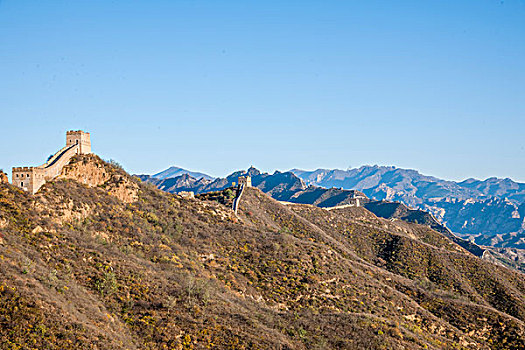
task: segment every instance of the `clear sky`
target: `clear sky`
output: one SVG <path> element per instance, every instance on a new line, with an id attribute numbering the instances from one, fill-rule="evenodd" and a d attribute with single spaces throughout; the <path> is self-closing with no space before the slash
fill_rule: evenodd
<path id="1" fill-rule="evenodd" d="M 354 1 L 348 0 L 290 1 L 68 0 L 0 0 L 0 167 L 10 172 L 11 166 L 38 165 L 65 144 L 65 130 L 82 129 L 91 132 L 94 151 L 105 159 L 114 158 L 132 173 L 153 173 L 175 165 L 219 176 L 253 165 L 265 171 L 323 167 L 344 169 L 365 164 L 393 165 L 448 179 L 508 177 L 525 183 L 525 2 L 517 0 L 427 1 Z"/>

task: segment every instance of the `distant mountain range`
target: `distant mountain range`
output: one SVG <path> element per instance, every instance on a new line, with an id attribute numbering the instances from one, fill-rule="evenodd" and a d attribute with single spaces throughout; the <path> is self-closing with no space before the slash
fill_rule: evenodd
<path id="1" fill-rule="evenodd" d="M 291 172 L 281 172 L 277 171 L 273 174 L 263 173 L 252 167 L 246 171 L 238 171 L 231 174 L 225 178 L 217 178 L 213 180 L 208 180 L 204 178 L 197 179 L 187 174 L 171 178 L 161 179 L 153 176 L 145 175 L 137 175 L 143 181 L 152 183 L 160 189 L 171 193 L 175 193 L 183 191 L 192 191 L 198 194 L 203 193 L 222 190 L 232 186 L 238 181 L 238 177 L 242 175 L 251 175 L 253 187 L 254 186 L 269 194 L 274 198 L 280 201 L 313 204 L 322 207 L 328 207 L 347 204 L 353 201 L 356 196 L 366 198 L 364 194 L 357 191 L 334 189 L 327 189 L 316 186 L 307 186 L 305 182 Z"/>
<path id="2" fill-rule="evenodd" d="M 483 181 L 470 178 L 461 182 L 448 181 L 421 174 L 415 170 L 403 169 L 390 166 L 379 166 L 363 166 L 359 168 L 343 170 L 318 169 L 313 171 L 307 171 L 296 169 L 289 170 L 307 183 L 324 187 L 340 187 L 346 189 L 357 189 L 374 198 L 390 200 L 401 200 L 408 205 L 415 206 L 429 200 L 438 200 L 444 198 L 454 198 L 459 200 L 476 199 L 489 199 L 493 197 L 501 199 L 506 198 L 515 203 L 523 203 L 525 199 L 525 183 L 517 183 L 508 178 L 504 179 L 492 178 Z"/>
<path id="3" fill-rule="evenodd" d="M 221 190 L 231 186 L 240 175 L 247 174 L 252 175 L 252 184 L 278 200 L 297 203 L 313 204 L 322 207 L 329 207 L 353 203 L 360 197 L 363 205 L 371 201 L 399 202 L 409 207 L 426 212 L 440 225 L 444 225 L 457 235 L 481 245 L 504 247 L 525 248 L 525 184 L 506 179 L 490 178 L 484 181 L 471 179 L 460 182 L 449 181 L 423 175 L 414 170 L 383 166 L 364 166 L 356 169 L 342 170 L 319 169 L 312 171 L 293 169 L 288 172 L 262 173 L 253 167 L 245 171 L 238 171 L 224 178 L 213 178 L 201 173 L 197 176 L 186 170 L 174 167 L 153 176 L 143 175 L 138 176 L 144 181 L 150 182 L 168 192 L 192 191 L 199 193 Z M 170 169 L 175 169 L 176 177 L 167 177 Z M 413 218 L 422 214 L 407 216 Z"/>
<path id="4" fill-rule="evenodd" d="M 414 170 L 383 166 L 364 166 L 359 168 L 347 170 L 318 169 L 313 171 L 290 170 L 308 184 L 325 187 L 336 187 L 361 191 L 371 198 L 378 200 L 399 201 L 411 207 L 430 212 L 441 222 L 454 232 L 475 241 L 479 244 L 496 246 L 505 245 L 525 247 L 525 184 L 506 179 L 490 178 L 485 181 L 470 179 L 460 182 L 449 181 L 423 175 Z"/>

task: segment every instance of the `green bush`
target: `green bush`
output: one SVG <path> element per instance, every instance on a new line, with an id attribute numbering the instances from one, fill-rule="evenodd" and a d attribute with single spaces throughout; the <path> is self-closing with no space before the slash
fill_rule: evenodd
<path id="1" fill-rule="evenodd" d="M 109 296 L 115 293 L 118 289 L 118 285 L 115 273 L 111 271 L 106 271 L 108 272 L 105 272 L 102 278 L 97 280 L 95 283 L 96 288 L 100 294 L 104 297 L 105 296 Z"/>

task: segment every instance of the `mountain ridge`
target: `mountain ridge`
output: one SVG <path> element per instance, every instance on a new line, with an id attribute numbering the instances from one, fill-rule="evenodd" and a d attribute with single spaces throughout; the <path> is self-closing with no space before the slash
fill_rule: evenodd
<path id="1" fill-rule="evenodd" d="M 382 200 L 398 201 L 415 208 L 430 212 L 441 222 L 454 232 L 479 244 L 525 248 L 525 184 L 512 181 L 509 177 L 504 179 L 492 177 L 484 180 L 470 179 L 459 182 L 444 180 L 420 174 L 417 170 L 396 168 L 392 166 L 364 166 L 359 168 L 347 170 L 318 169 L 313 171 L 291 170 L 308 183 L 326 187 L 331 186 L 356 189 L 361 191 L 371 198 Z M 517 238 L 506 240 L 494 238 L 503 235 L 517 235 Z"/>
<path id="2" fill-rule="evenodd" d="M 480 245 L 503 247 L 525 248 L 525 203 L 520 205 L 519 201 L 525 193 L 525 184 L 516 183 L 509 179 L 490 178 L 486 180 L 467 179 L 461 184 L 419 174 L 417 170 L 375 166 L 365 166 L 347 171 L 341 170 L 319 169 L 307 172 L 295 169 L 284 173 L 277 171 L 272 174 L 263 174 L 253 167 L 245 171 L 237 171 L 224 178 L 218 178 L 212 181 L 202 181 L 198 183 L 190 178 L 186 186 L 177 186 L 174 179 L 158 180 L 142 176 L 142 180 L 151 182 L 160 188 L 175 193 L 182 190 L 200 193 L 221 190 L 234 183 L 239 175 L 251 173 L 253 185 L 282 201 L 300 202 L 324 206 L 344 205 L 352 200 L 352 194 L 338 191 L 337 189 L 349 189 L 356 190 L 374 200 L 396 201 L 417 209 L 431 213 L 439 222 L 464 239 L 468 239 Z M 293 174 L 294 170 L 296 179 L 284 174 Z"/>
<path id="3" fill-rule="evenodd" d="M 460 199 L 465 199 L 489 197 L 508 198 L 520 203 L 525 201 L 525 183 L 520 183 L 507 178 L 490 177 L 484 180 L 471 178 L 461 181 L 444 180 L 433 176 L 425 175 L 414 169 L 405 169 L 392 166 L 379 166 L 375 165 L 345 170 L 335 169 L 318 169 L 310 171 L 298 169 L 291 169 L 290 171 L 309 183 L 330 187 L 340 187 L 361 190 L 370 190 L 382 183 L 405 185 L 405 189 L 399 185 L 398 189 L 408 192 L 410 184 L 415 187 L 419 184 L 421 189 L 425 189 L 423 185 L 427 183 L 437 183 L 442 192 L 439 197 L 454 197 Z M 431 198 L 436 197 L 426 195 L 419 198 Z"/>

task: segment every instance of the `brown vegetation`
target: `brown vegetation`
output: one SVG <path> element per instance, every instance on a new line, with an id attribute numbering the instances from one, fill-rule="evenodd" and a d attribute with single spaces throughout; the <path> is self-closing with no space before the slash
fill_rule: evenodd
<path id="1" fill-rule="evenodd" d="M 479 259 L 440 234 L 424 226 L 380 219 L 362 208 L 348 208 L 329 211 L 306 205 L 283 206 L 257 189 L 247 188 L 237 218 L 230 209 L 233 190 L 187 199 L 160 191 L 131 177 L 93 156 L 78 156 L 66 171 L 71 177 L 48 183 L 33 197 L 9 185 L 0 185 L 0 349 L 203 349 L 210 348 L 235 349 L 522 349 L 525 330 L 525 276 Z M 84 184 L 73 175 L 75 166 L 88 167 L 107 174 L 99 184 Z M 136 195 L 120 196 L 118 191 Z"/>

